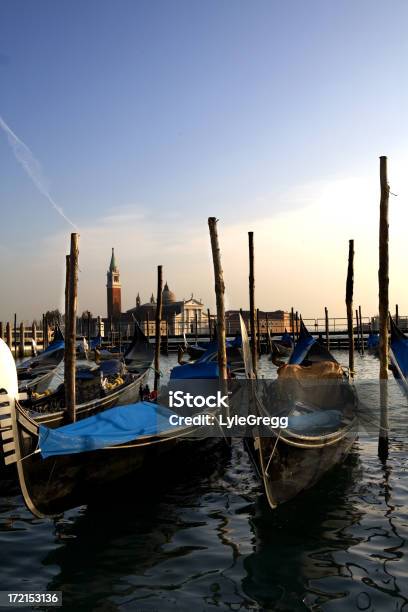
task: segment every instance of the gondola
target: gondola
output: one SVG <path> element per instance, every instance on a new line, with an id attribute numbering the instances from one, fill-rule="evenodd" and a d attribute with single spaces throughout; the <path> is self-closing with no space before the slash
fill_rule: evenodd
<path id="1" fill-rule="evenodd" d="M 347 374 L 329 351 L 311 336 L 301 320 L 299 339 L 289 361 L 278 370 L 278 379 L 274 381 L 254 380 L 252 384 L 253 410 L 258 417 L 282 416 L 287 418 L 287 427 L 273 428 L 264 425 L 253 429 L 252 435 L 245 438 L 245 446 L 258 474 L 262 480 L 269 505 L 272 509 L 292 499 L 318 482 L 325 473 L 345 459 L 357 435 L 357 396 Z M 246 371 L 253 377 L 249 348 L 243 350 L 246 360 Z M 248 346 L 248 338 L 242 321 L 243 344 Z"/>
<path id="2" fill-rule="evenodd" d="M 270 338 L 271 348 L 271 353 L 270 357 L 273 361 L 273 356 L 280 357 L 286 357 L 290 355 L 292 351 L 293 347 L 293 343 L 291 335 L 285 330 L 280 339 L 276 339 Z"/>
<path id="3" fill-rule="evenodd" d="M 2 426 L 2 444 L 8 463 L 16 465 L 21 492 L 28 508 L 36 517 L 52 516 L 92 500 L 93 494 L 108 496 L 111 484 L 144 468 L 149 469 L 150 460 L 158 457 L 182 443 L 188 446 L 201 439 L 210 437 L 214 432 L 198 425 L 171 425 L 169 419 L 174 413 L 164 406 L 143 402 L 117 407 L 56 429 L 51 429 L 35 421 L 21 406 L 17 398 L 17 380 L 13 358 L 7 346 L 0 339 L 0 389 L 4 390 L 0 398 L 0 422 Z M 143 496 L 143 491 L 134 491 L 138 495 Z M 209 414 L 213 414 L 215 410 L 207 409 Z"/>
<path id="4" fill-rule="evenodd" d="M 209 341 L 205 341 L 199 342 L 197 341 L 193 344 L 189 343 L 186 337 L 186 334 L 184 334 L 184 343 L 182 347 L 184 353 L 186 353 L 189 355 L 190 359 L 195 360 L 203 356 L 206 352 L 208 348 L 211 344 L 211 340 Z"/>
<path id="5" fill-rule="evenodd" d="M 85 378 L 78 387 L 80 396 L 76 409 L 76 419 L 81 420 L 116 406 L 136 401 L 139 396 L 139 390 L 146 380 L 153 361 L 153 349 L 137 323 L 135 323 L 135 330 L 133 339 L 125 354 L 124 365 L 117 360 L 102 362 L 99 367 L 93 364 L 93 370 L 89 368 L 77 371 L 77 377 L 78 382 Z M 62 381 L 59 388 L 51 394 L 44 394 L 39 397 L 20 394 L 19 404 L 29 418 L 38 426 L 46 426 L 50 428 L 62 427 L 66 423 L 65 396 Z M 4 454 L 0 453 L 0 482 L 13 481 L 14 477 L 9 467 L 9 462 Z M 0 420 L 0 432 L 5 424 Z"/>
<path id="6" fill-rule="evenodd" d="M 219 372 L 218 369 L 218 342 L 217 338 L 209 343 L 204 354 L 193 362 L 184 363 L 174 367 L 171 371 L 170 376 L 170 380 L 181 380 L 218 379 Z M 242 342 L 241 338 L 239 335 L 231 340 L 226 340 L 226 347 L 228 364 L 228 368 L 231 375 L 235 374 L 237 370 L 241 372 L 243 365 L 242 350 L 241 352 Z"/>
<path id="7" fill-rule="evenodd" d="M 46 389 L 49 382 L 57 369 L 63 361 L 64 355 L 64 337 L 58 325 L 55 330 L 53 339 L 48 346 L 42 352 L 20 364 L 17 369 L 19 385 L 19 390 L 28 389 L 35 391 L 38 389 L 41 392 Z"/>
<path id="8" fill-rule="evenodd" d="M 394 376 L 406 395 L 408 395 L 408 338 L 399 328 L 390 315 L 389 316 L 391 334 L 390 341 L 390 356 L 391 366 Z"/>

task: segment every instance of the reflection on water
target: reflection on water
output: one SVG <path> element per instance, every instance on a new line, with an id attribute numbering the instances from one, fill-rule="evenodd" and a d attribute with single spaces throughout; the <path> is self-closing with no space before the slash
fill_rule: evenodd
<path id="1" fill-rule="evenodd" d="M 393 431 L 391 437 L 390 460 L 383 466 L 376 457 L 377 444 L 374 436 L 361 437 L 345 464 L 336 468 L 312 490 L 274 512 L 270 512 L 239 440 L 235 441 L 230 455 L 222 446 L 202 448 L 194 457 L 179 457 L 164 466 L 161 482 L 141 481 L 129 483 L 126 492 L 119 489 L 92 506 L 75 510 L 54 521 L 34 519 L 25 509 L 20 497 L 0 498 L 0 545 L 2 553 L 0 588 L 63 590 L 64 609 L 89 610 L 244 610 L 397 610 L 408 609 L 407 514 L 408 495 L 406 473 L 408 465 L 406 426 L 407 403 L 398 390 L 393 389 L 391 398 Z M 370 355 L 358 361 L 359 375 L 368 378 L 377 376 L 378 364 Z M 269 376 L 270 362 L 262 359 L 262 371 Z"/>

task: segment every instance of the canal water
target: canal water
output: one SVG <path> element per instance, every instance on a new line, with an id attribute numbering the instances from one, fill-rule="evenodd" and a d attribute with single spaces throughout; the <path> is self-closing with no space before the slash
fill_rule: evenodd
<path id="1" fill-rule="evenodd" d="M 407 401 L 395 385 L 390 394 L 392 432 L 389 459 L 384 466 L 377 458 L 377 442 L 374 434 L 362 434 L 345 464 L 336 468 L 313 489 L 274 512 L 270 511 L 239 439 L 233 442 L 232 453 L 205 449 L 179 463 L 178 468 L 156 482 L 107 495 L 101 503 L 71 511 L 56 520 L 34 519 L 25 508 L 20 496 L 0 497 L 0 590 L 51 590 L 63 592 L 63 610 L 106 611 L 135 611 L 268 610 L 287 611 L 308 610 L 347 611 L 352 610 L 387 611 L 408 610 L 408 480 Z M 356 359 L 357 378 L 368 380 L 378 378 L 378 361 L 367 355 Z M 264 357 L 259 368 L 266 377 L 271 376 L 272 364 Z M 175 362 L 174 356 L 162 360 L 165 374 Z M 344 363 L 347 358 L 346 352 L 337 352 L 336 357 Z"/>

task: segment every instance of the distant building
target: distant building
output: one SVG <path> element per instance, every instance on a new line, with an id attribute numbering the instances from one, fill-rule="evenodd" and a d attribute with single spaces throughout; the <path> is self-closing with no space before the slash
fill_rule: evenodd
<path id="1" fill-rule="evenodd" d="M 192 296 L 187 300 L 177 300 L 175 294 L 170 289 L 166 281 L 162 294 L 162 322 L 167 322 L 169 335 L 181 335 L 184 333 L 194 333 L 197 325 L 198 333 L 208 333 L 208 328 L 207 319 L 204 320 L 203 315 L 204 304 Z M 142 325 L 145 331 L 153 335 L 155 330 L 156 301 L 153 294 L 148 302 L 141 304 L 140 296 L 138 292 L 136 299 L 136 306 L 126 311 L 125 315 L 132 318 L 135 317 Z"/>
<path id="2" fill-rule="evenodd" d="M 114 249 L 113 247 L 109 269 L 107 272 L 107 318 L 118 319 L 121 314 L 121 290 L 120 275 L 115 258 Z"/>
<path id="3" fill-rule="evenodd" d="M 286 329 L 288 332 L 292 332 L 290 313 L 280 310 L 275 311 L 259 311 L 259 329 L 261 334 L 264 334 L 268 332 L 275 334 L 284 333 Z M 239 318 L 240 310 L 230 310 L 226 312 L 226 328 L 227 334 L 233 335 L 240 331 Z M 250 315 L 249 311 L 242 311 L 242 315 L 248 330 L 250 323 Z"/>

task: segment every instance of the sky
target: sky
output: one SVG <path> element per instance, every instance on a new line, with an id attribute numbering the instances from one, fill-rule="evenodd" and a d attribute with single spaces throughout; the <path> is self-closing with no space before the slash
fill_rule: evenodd
<path id="1" fill-rule="evenodd" d="M 400 304 L 400 314 L 408 314 L 406 283 L 406 240 L 408 189 L 408 93 L 406 72 L 408 4 L 403 0 L 386 3 L 375 0 L 310 1 L 190 0 L 2 0 L 0 7 L 0 320 L 11 320 L 14 312 L 27 321 L 63 304 L 65 254 L 74 225 L 80 234 L 79 312 L 88 308 L 95 314 L 106 314 L 106 274 L 112 246 L 115 250 L 122 277 L 122 307 L 134 307 L 137 291 L 145 302 L 155 289 L 157 264 L 163 264 L 165 278 L 179 299 L 195 294 L 213 309 L 215 303 L 207 217 L 218 217 L 228 308 L 248 306 L 247 231 L 255 231 L 256 303 L 262 309 L 289 309 L 292 305 L 306 317 L 323 316 L 325 305 L 332 316 L 345 316 L 344 294 L 349 237 L 356 241 L 355 301 L 370 316 L 377 313 L 379 182 L 379 155 L 387 155 L 392 196 L 390 202 L 390 302 Z"/>

